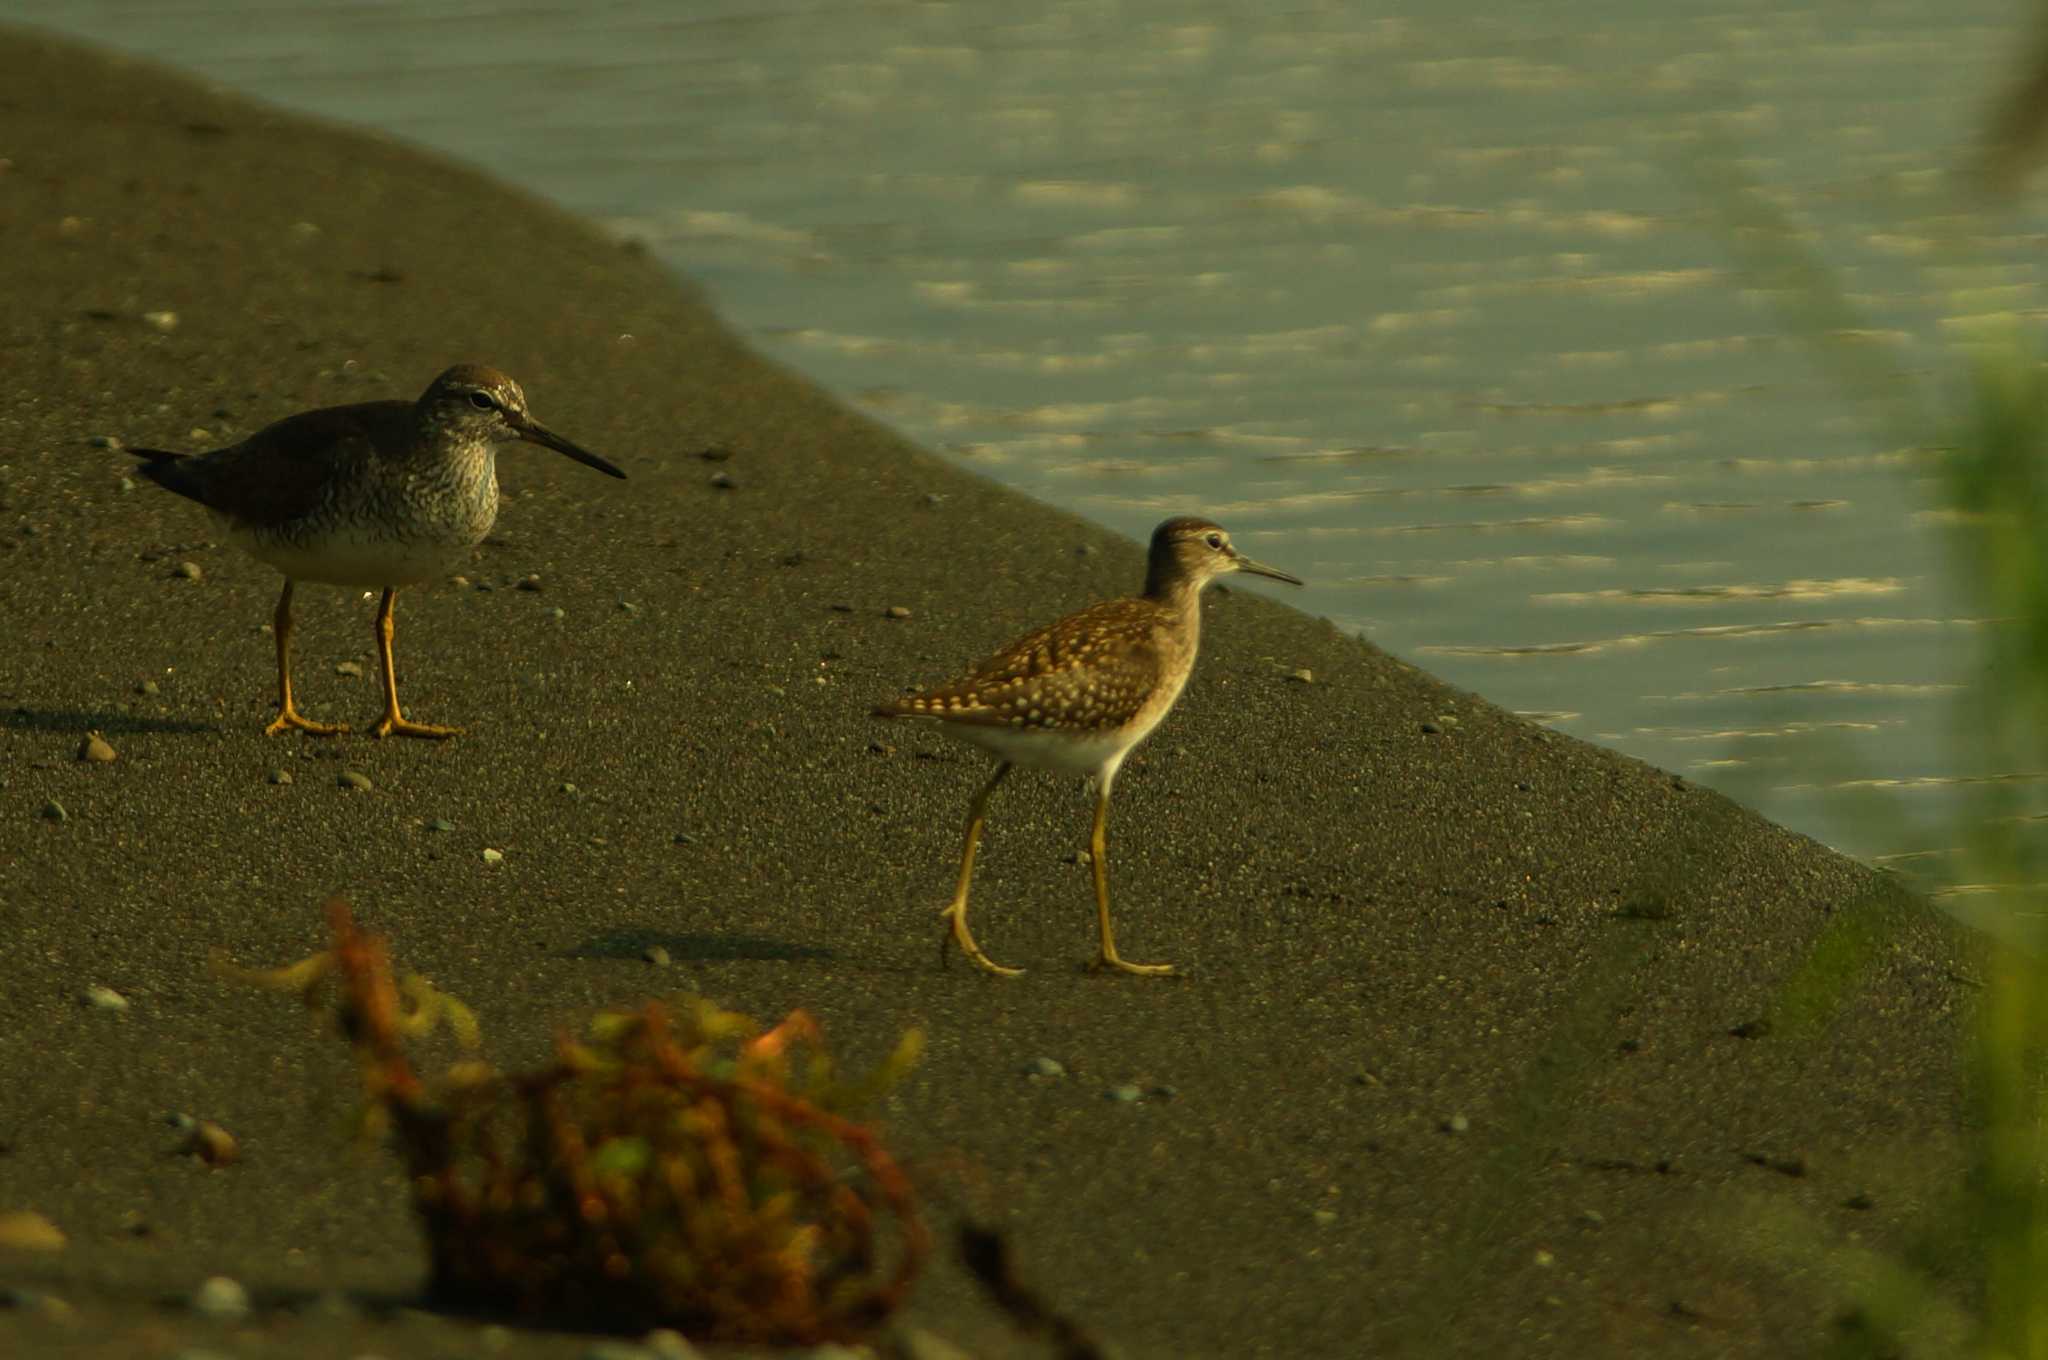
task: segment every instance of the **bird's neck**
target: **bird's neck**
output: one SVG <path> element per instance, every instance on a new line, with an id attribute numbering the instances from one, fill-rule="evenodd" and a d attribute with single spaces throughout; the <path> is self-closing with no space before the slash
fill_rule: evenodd
<path id="1" fill-rule="evenodd" d="M 1192 641 L 1199 630 L 1201 593 L 1205 582 L 1200 578 L 1181 573 L 1168 574 L 1155 571 L 1149 575 L 1145 592 L 1145 598 L 1168 609 Z"/>

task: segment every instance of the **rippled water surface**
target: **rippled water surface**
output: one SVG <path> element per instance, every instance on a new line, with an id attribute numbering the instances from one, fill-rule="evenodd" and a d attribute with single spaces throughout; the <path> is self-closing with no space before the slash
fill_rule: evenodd
<path id="1" fill-rule="evenodd" d="M 1126 3 L 339 3 L 51 0 L 26 17 L 170 62 L 278 103 L 367 124 L 455 153 L 652 243 L 761 348 L 970 467 L 1139 536 L 1168 511 L 1214 512 L 1257 555 L 1312 579 L 1300 603 L 1500 703 L 1733 791 L 1847 849 L 1900 854 L 1946 842 L 1834 814 L 1819 787 L 1853 780 L 1894 788 L 1915 813 L 1936 814 L 1956 793 L 1945 711 L 1978 627 L 1945 598 L 1925 459 L 1846 401 L 1734 256 L 1727 219 L 1698 166 L 1731 158 L 1842 274 L 1864 351 L 1913 372 L 1938 372 L 1973 317 L 2040 313 L 2041 214 L 1966 219 L 1944 183 L 2017 45 L 2010 3 L 1562 3 L 1544 6 Z M 1844 763 L 1816 776 L 1792 737 L 1829 735 Z"/>

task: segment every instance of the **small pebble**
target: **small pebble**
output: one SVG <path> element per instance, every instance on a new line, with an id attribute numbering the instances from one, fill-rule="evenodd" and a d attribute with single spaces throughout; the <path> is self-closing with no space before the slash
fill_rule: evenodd
<path id="1" fill-rule="evenodd" d="M 641 1342 L 647 1352 L 657 1360 L 697 1360 L 701 1353 L 679 1332 L 669 1329 L 658 1329 L 648 1333 Z"/>
<path id="2" fill-rule="evenodd" d="M 1443 1131 L 1461 1135 L 1469 1131 L 1469 1119 L 1461 1113 L 1451 1115 L 1448 1119 L 1444 1120 L 1440 1126 Z"/>
<path id="3" fill-rule="evenodd" d="M 68 1303 L 55 1295 L 23 1287 L 0 1287 L 0 1310 L 34 1313 L 53 1320 L 68 1319 L 74 1311 Z"/>
<path id="4" fill-rule="evenodd" d="M 354 661 L 343 661 L 336 664 L 335 673 L 339 676 L 351 678 L 360 678 L 364 673 L 362 665 Z"/>
<path id="5" fill-rule="evenodd" d="M 193 1310 L 203 1316 L 223 1320 L 237 1320 L 247 1315 L 250 1307 L 246 1290 L 240 1283 L 226 1276 L 213 1276 L 202 1282 L 191 1296 L 190 1304 Z"/>
<path id="6" fill-rule="evenodd" d="M 25 1210 L 0 1213 L 0 1249 L 51 1252 L 63 1250 L 66 1244 L 65 1234 L 48 1218 L 37 1212 Z"/>
<path id="7" fill-rule="evenodd" d="M 437 832 L 452 832 L 455 828 L 455 824 L 450 820 L 443 818 L 435 818 L 427 823 L 428 829 Z"/>
<path id="8" fill-rule="evenodd" d="M 146 696 L 154 696 L 160 694 L 160 687 L 156 681 L 144 679 L 135 686 L 135 693 Z"/>
<path id="9" fill-rule="evenodd" d="M 143 313 L 143 320 L 156 330 L 168 333 L 177 327 L 179 320 L 177 312 L 166 310 L 157 310 Z"/>
<path id="10" fill-rule="evenodd" d="M 1311 670 L 1307 668 L 1298 668 L 1288 674 L 1287 679 L 1304 684 L 1313 684 L 1313 675 Z"/>
<path id="11" fill-rule="evenodd" d="M 1049 1057 L 1041 1056 L 1033 1060 L 1025 1069 L 1028 1075 L 1046 1079 L 1056 1079 L 1065 1077 L 1067 1072 L 1064 1066 L 1056 1060 Z"/>
<path id="12" fill-rule="evenodd" d="M 127 998 L 114 989 L 98 984 L 85 989 L 84 999 L 87 1004 L 97 1009 L 116 1011 L 126 1011 L 130 1004 Z"/>
<path id="13" fill-rule="evenodd" d="M 1457 727 L 1460 723 L 1459 717 L 1454 714 L 1439 714 L 1435 721 L 1442 727 L 1446 729 Z"/>
<path id="14" fill-rule="evenodd" d="M 174 575 L 185 580 L 196 581 L 203 579 L 203 571 L 197 563 L 187 560 L 179 563 L 174 570 Z"/>
<path id="15" fill-rule="evenodd" d="M 337 786 L 357 791 L 364 792 L 372 790 L 374 786 L 371 780 L 365 775 L 357 771 L 344 769 L 337 775 Z"/>
<path id="16" fill-rule="evenodd" d="M 180 1151 L 196 1156 L 209 1167 L 229 1166 L 239 1160 L 239 1148 L 237 1140 L 224 1128 L 211 1120 L 197 1120 Z"/>
<path id="17" fill-rule="evenodd" d="M 1338 1216 L 1335 1211 L 1328 1209 L 1315 1209 L 1312 1214 L 1313 1219 L 1319 1226 L 1328 1226 L 1334 1224 L 1337 1220 Z"/>
<path id="18" fill-rule="evenodd" d="M 592 1344 L 581 1352 L 581 1360 L 650 1360 L 650 1353 L 644 1348 L 636 1344 L 614 1341 L 601 1341 Z"/>
<path id="19" fill-rule="evenodd" d="M 896 1352 L 899 1360 L 972 1360 L 968 1352 L 931 1332 L 915 1327 L 902 1327 L 895 1332 Z"/>
<path id="20" fill-rule="evenodd" d="M 715 489 L 728 490 L 735 489 L 737 484 L 730 474 L 720 471 L 712 475 L 709 482 Z"/>
<path id="21" fill-rule="evenodd" d="M 1123 1084 L 1107 1089 L 1104 1094 L 1105 1098 L 1117 1103 L 1135 1103 L 1142 1099 L 1143 1093 L 1138 1086 L 1131 1084 Z"/>
<path id="22" fill-rule="evenodd" d="M 639 609 L 639 605 L 632 601 L 622 599 L 617 602 L 617 607 L 621 612 L 630 613 L 636 613 Z"/>
<path id="23" fill-rule="evenodd" d="M 1168 1084 L 1158 1084 L 1150 1088 L 1147 1094 L 1151 1098 L 1164 1101 L 1171 1101 L 1178 1098 L 1179 1093 L 1177 1088 Z"/>
<path id="24" fill-rule="evenodd" d="M 482 852 L 482 860 L 487 864 L 496 864 L 502 862 L 504 857 L 502 852 L 494 848 L 485 848 Z"/>
<path id="25" fill-rule="evenodd" d="M 911 617 L 911 609 L 898 605 L 891 605 L 885 609 L 884 616 L 891 619 L 907 619 Z"/>
<path id="26" fill-rule="evenodd" d="M 112 450 L 120 450 L 124 448 L 122 441 L 117 437 L 108 435 L 94 435 L 89 438 L 88 443 L 91 447 Z"/>
<path id="27" fill-rule="evenodd" d="M 81 761 L 100 763 L 110 763 L 116 759 L 116 751 L 99 734 L 95 733 L 88 736 L 78 750 L 77 758 Z"/>
<path id="28" fill-rule="evenodd" d="M 643 951 L 642 957 L 648 963 L 657 967 L 666 967 L 670 965 L 671 959 L 669 952 L 664 947 L 656 945 L 649 947 Z"/>
<path id="29" fill-rule="evenodd" d="M 282 768 L 275 768 L 268 774 L 268 781 L 274 785 L 291 785 L 294 781 L 293 776 L 290 771 Z"/>
<path id="30" fill-rule="evenodd" d="M 1421 732 L 1425 734 L 1438 734 L 1441 730 L 1437 724 L 1430 722 L 1423 722 L 1420 726 Z"/>
<path id="31" fill-rule="evenodd" d="M 578 795 L 579 791 L 578 786 L 572 782 L 563 782 L 560 786 L 560 792 L 571 797 Z"/>
<path id="32" fill-rule="evenodd" d="M 451 578 L 451 583 L 454 587 L 464 589 L 470 588 L 472 583 L 466 575 L 457 574 Z"/>
<path id="33" fill-rule="evenodd" d="M 566 618 L 566 609 L 557 605 L 549 610 L 550 617 L 556 621 L 560 621 Z"/>
<path id="34" fill-rule="evenodd" d="M 537 574 L 530 574 L 519 581 L 516 586 L 519 591 L 536 592 L 543 590 L 542 578 Z"/>
<path id="35" fill-rule="evenodd" d="M 61 803 L 54 799 L 50 799 L 43 804 L 40 810 L 39 815 L 42 819 L 60 823 L 69 820 L 69 815 Z"/>
<path id="36" fill-rule="evenodd" d="M 338 1321 L 350 1321 L 360 1317 L 362 1311 L 353 1298 L 341 1290 L 328 1289 L 315 1296 L 304 1310 L 316 1317 Z"/>
<path id="37" fill-rule="evenodd" d="M 1590 1230 L 1596 1230 L 1604 1226 L 1606 1222 L 1605 1216 L 1597 1210 L 1589 1208 L 1580 1212 L 1577 1219 L 1580 1225 Z"/>

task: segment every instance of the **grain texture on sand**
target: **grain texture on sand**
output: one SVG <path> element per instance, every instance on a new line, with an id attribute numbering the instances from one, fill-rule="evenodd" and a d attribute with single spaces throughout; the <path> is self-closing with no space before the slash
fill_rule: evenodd
<path id="1" fill-rule="evenodd" d="M 216 1333 L 157 1301 L 221 1274 L 247 1285 L 262 1321 L 236 1355 L 426 1354 L 440 1321 L 278 1308 L 339 1288 L 366 1302 L 407 1298 L 423 1268 L 393 1165 L 343 1148 L 353 1096 L 345 1055 L 286 1004 L 212 981 L 206 951 L 269 964 L 316 948 L 321 897 L 343 890 L 409 965 L 478 1007 L 497 1055 L 532 1059 L 565 1017 L 688 981 L 763 1016 L 804 1005 L 855 1055 L 879 1055 L 906 1024 L 929 1027 L 929 1058 L 885 1114 L 931 1186 L 1009 1227 L 1028 1275 L 1133 1356 L 1416 1354 L 1785 1355 L 1818 1338 L 1837 1304 L 1827 1273 L 1782 1260 L 1775 1210 L 1797 1210 L 1818 1240 L 1905 1241 L 1957 1160 L 1955 938 L 1864 870 L 1664 773 L 1526 725 L 1310 618 L 1237 590 L 1210 599 L 1203 661 L 1178 711 L 1123 772 L 1115 818 L 1118 923 L 1131 953 L 1189 965 L 1183 982 L 1081 976 L 1093 944 L 1084 801 L 1069 784 L 1017 777 L 994 806 L 976 902 L 983 940 L 1032 973 L 1011 983 L 934 962 L 961 812 L 983 762 L 865 718 L 870 704 L 1142 575 L 1140 547 L 950 468 L 745 351 L 687 287 L 558 211 L 440 159 L 254 106 L 146 67 L 14 31 L 0 37 L 0 593 L 9 645 L 0 649 L 0 1208 L 38 1211 L 66 1235 L 62 1251 L 0 1256 L 0 1280 L 68 1301 L 69 1323 L 0 1311 L 0 1352 L 63 1337 L 83 1355 L 154 1354 Z M 192 448 L 306 407 L 408 393 L 462 359 L 506 367 L 556 421 L 629 471 L 614 485 L 550 457 L 505 454 L 506 510 L 465 574 L 407 600 L 406 696 L 470 733 L 444 746 L 265 737 L 275 574 L 219 544 L 193 508 L 140 483 L 108 440 Z M 311 587 L 298 600 L 302 702 L 337 719 L 371 712 L 369 602 Z M 1742 1039 L 1819 942 L 1867 945 L 1837 1009 Z M 914 1319 L 993 1355 L 1006 1334 L 953 1269 L 920 1289 Z M 179 1156 L 169 1112 L 215 1121 L 241 1141 L 241 1161 L 216 1171 Z M 579 1355 L 578 1340 L 518 1336 L 506 1354 Z M 120 748 L 113 764 L 72 758 L 89 731 Z M 83 1004 L 93 986 L 120 992 L 123 1011 Z"/>

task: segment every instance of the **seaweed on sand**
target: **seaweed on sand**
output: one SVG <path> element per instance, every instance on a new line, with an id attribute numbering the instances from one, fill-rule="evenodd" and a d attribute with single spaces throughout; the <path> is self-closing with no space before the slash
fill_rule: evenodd
<path id="1" fill-rule="evenodd" d="M 914 1063 L 921 1037 L 912 1030 L 876 1072 L 855 1082 L 838 1077 L 814 1020 L 797 1010 L 768 1030 L 699 998 L 595 1015 L 582 1038 L 560 1034 L 549 1066 L 508 1074 L 472 1058 L 424 1080 L 406 1058 L 406 1041 L 446 1025 L 468 1049 L 478 1046 L 477 1024 L 465 1006 L 414 976 L 395 983 L 384 938 L 359 931 L 345 902 L 326 905 L 333 943 L 327 951 L 273 973 L 228 969 L 236 977 L 323 1003 L 328 996 L 357 1059 L 371 1111 L 405 1162 L 431 1261 L 430 1298 L 442 1305 L 617 1332 L 669 1326 L 695 1338 L 777 1345 L 845 1341 L 869 1334 L 901 1304 L 931 1245 L 907 1179 L 870 1127 L 850 1115 Z"/>

